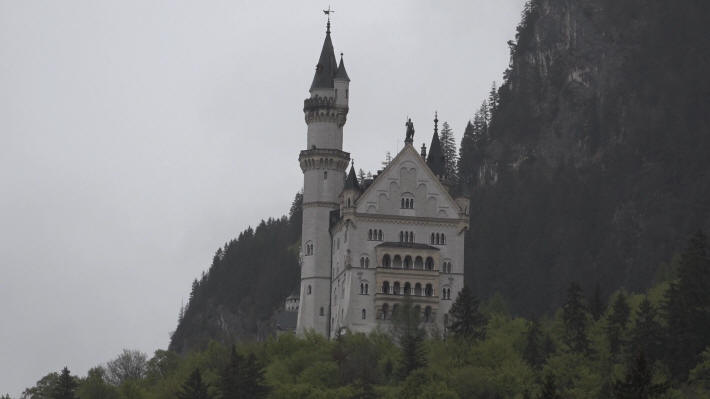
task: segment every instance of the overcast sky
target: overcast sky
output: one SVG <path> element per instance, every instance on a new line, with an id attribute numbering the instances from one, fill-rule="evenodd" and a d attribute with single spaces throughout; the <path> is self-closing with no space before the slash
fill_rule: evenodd
<path id="1" fill-rule="evenodd" d="M 208 267 L 215 249 L 250 225 L 287 212 L 294 195 L 303 185 L 297 156 L 305 146 L 306 130 L 302 110 L 323 40 L 327 2 L 211 1 L 0 1 L 0 393 L 17 394 L 47 373 L 67 366 L 78 375 L 114 357 L 125 347 L 147 352 L 166 347 L 192 280 Z M 440 120 L 450 122 L 457 139 L 495 80 L 499 83 L 508 61 L 507 41 L 513 38 L 524 0 L 403 1 L 333 1 L 332 37 L 337 54 L 343 52 L 351 81 L 350 111 L 344 135 L 344 150 L 350 152 L 358 168 L 375 171 L 387 152 L 401 148 L 407 115 L 415 122 L 415 146 L 431 139 L 433 112 L 438 109 Z"/>

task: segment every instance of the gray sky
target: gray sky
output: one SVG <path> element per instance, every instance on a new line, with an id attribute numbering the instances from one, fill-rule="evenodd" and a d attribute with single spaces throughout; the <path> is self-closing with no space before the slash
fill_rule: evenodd
<path id="1" fill-rule="evenodd" d="M 87 369 L 115 357 L 124 347 L 148 352 L 167 347 L 182 300 L 188 296 L 191 280 L 207 268 L 216 248 L 262 218 L 285 214 L 303 181 L 296 157 L 305 144 L 306 130 L 302 111 L 324 36 L 326 2 L 224 1 L 0 1 L 0 391 L 15 395 L 47 373 L 68 366 L 75 373 L 85 374 Z M 397 152 L 405 135 L 404 120 L 409 114 L 415 123 L 417 147 L 430 140 L 434 109 L 441 120 L 450 122 L 457 139 L 495 80 L 499 82 L 509 59 L 506 41 L 513 38 L 524 0 L 408 1 L 333 1 L 333 40 L 337 52 L 343 52 L 351 80 L 350 112 L 344 135 L 344 149 L 353 155 L 357 167 L 375 172 L 387 151 Z"/>

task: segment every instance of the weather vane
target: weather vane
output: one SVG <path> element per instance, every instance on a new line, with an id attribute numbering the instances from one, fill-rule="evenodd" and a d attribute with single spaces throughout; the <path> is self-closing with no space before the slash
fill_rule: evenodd
<path id="1" fill-rule="evenodd" d="M 335 11 L 331 9 L 330 4 L 327 10 L 323 10 L 324 14 L 327 15 L 328 20 L 327 21 L 327 33 L 330 33 L 330 15 L 335 12 Z"/>

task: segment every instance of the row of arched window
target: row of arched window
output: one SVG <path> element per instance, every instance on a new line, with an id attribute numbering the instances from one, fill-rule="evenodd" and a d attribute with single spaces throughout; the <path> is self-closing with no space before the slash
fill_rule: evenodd
<path id="1" fill-rule="evenodd" d="M 430 241 L 432 245 L 444 245 L 446 244 L 446 240 L 445 235 L 444 233 L 433 233 L 432 232 Z"/>
<path id="2" fill-rule="evenodd" d="M 395 281 L 390 287 L 389 281 L 384 281 L 382 284 L 381 291 L 383 294 L 394 295 L 402 295 L 409 296 L 407 295 L 422 296 L 433 296 L 434 292 L 432 284 L 429 283 L 424 286 L 424 290 L 422 291 L 422 283 L 415 283 L 413 290 L 410 282 L 405 282 L 403 286 L 401 285 L 399 281 Z"/>
<path id="3" fill-rule="evenodd" d="M 368 283 L 361 283 L 360 286 L 360 294 L 363 295 L 369 295 Z"/>
<path id="4" fill-rule="evenodd" d="M 363 268 L 369 268 L 369 257 L 364 256 L 360 258 L 360 267 Z"/>
<path id="5" fill-rule="evenodd" d="M 383 320 L 389 320 L 396 316 L 399 310 L 399 304 L 395 304 L 391 306 L 391 311 L 388 303 L 384 303 L 382 306 L 377 318 Z M 433 315 L 431 306 L 425 306 L 422 321 L 427 323 L 433 321 Z M 421 315 L 421 307 L 417 305 L 412 309 L 415 314 Z M 365 311 L 363 308 L 363 315 L 365 315 Z"/>
<path id="6" fill-rule="evenodd" d="M 368 240 L 375 241 L 383 241 L 383 234 L 382 230 L 374 229 L 369 229 L 368 232 Z"/>
<path id="7" fill-rule="evenodd" d="M 402 231 L 400 233 L 400 242 L 409 243 L 413 243 L 414 241 L 414 232 L 408 231 L 410 232 Z"/>
<path id="8" fill-rule="evenodd" d="M 402 198 L 401 201 L 401 208 L 404 209 L 413 209 L 414 207 L 414 199 L 412 198 Z"/>
<path id="9" fill-rule="evenodd" d="M 452 273 L 452 267 L 451 262 L 443 262 L 442 267 L 442 272 L 445 273 Z"/>
<path id="10" fill-rule="evenodd" d="M 427 257 L 425 262 L 421 256 L 417 256 L 413 261 L 412 256 L 406 255 L 403 260 L 400 255 L 396 255 L 392 259 L 389 254 L 384 254 L 382 261 L 382 267 L 387 268 L 397 268 L 427 270 L 434 270 L 434 261 L 432 257 Z"/>

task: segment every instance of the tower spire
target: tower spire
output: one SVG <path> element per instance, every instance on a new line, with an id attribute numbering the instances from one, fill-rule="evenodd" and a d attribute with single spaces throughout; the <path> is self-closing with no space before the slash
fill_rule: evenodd
<path id="1" fill-rule="evenodd" d="M 330 26 L 331 28 L 330 18 L 330 14 L 335 12 L 335 11 L 331 9 L 330 4 L 327 10 L 323 10 L 324 14 L 327 15 L 327 28 L 326 33 L 329 34 L 331 33 Z"/>

